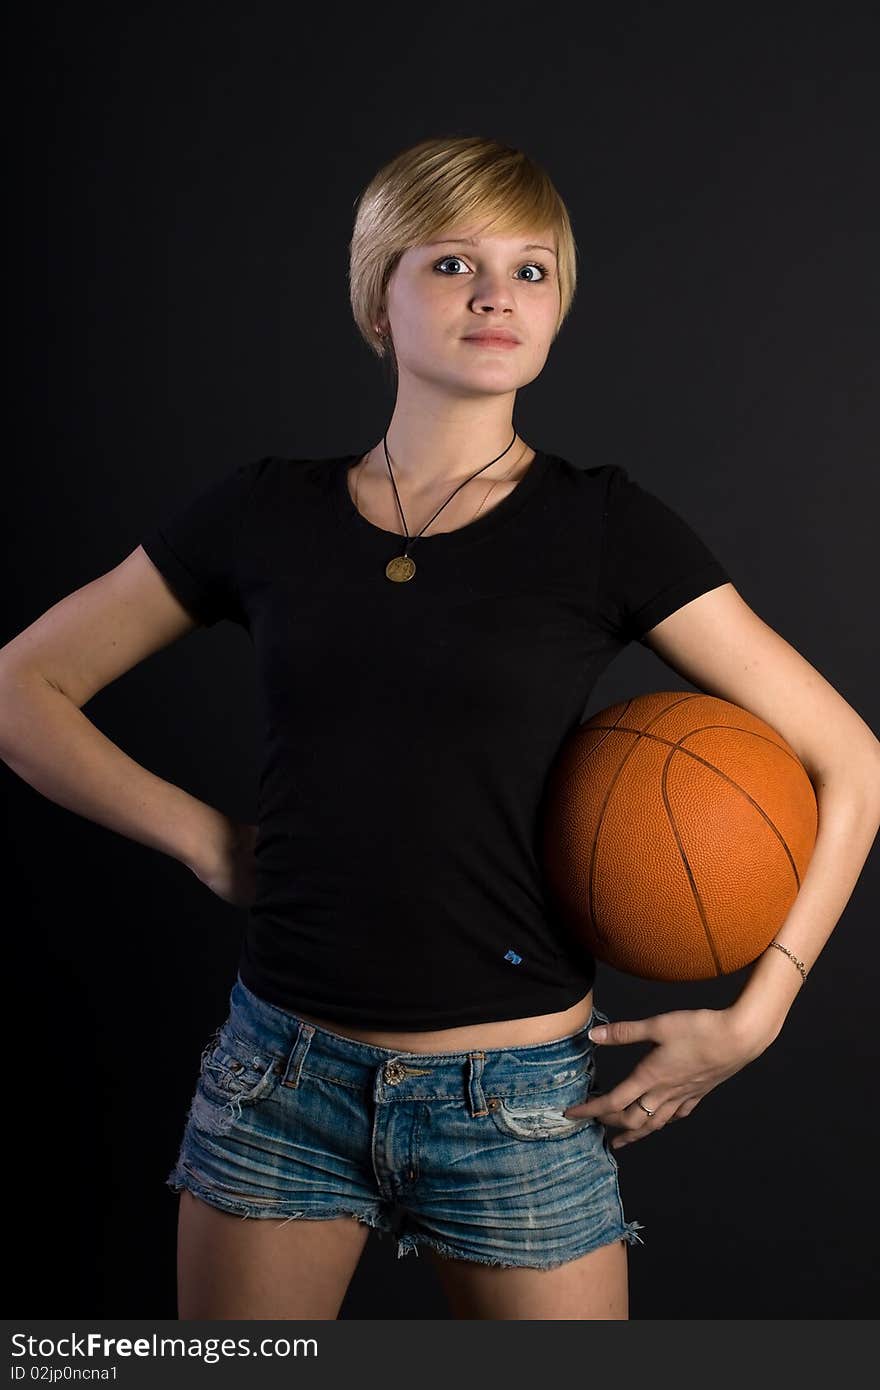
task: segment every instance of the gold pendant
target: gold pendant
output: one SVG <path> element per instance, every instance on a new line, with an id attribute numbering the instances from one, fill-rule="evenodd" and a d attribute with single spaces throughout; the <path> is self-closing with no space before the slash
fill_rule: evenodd
<path id="1" fill-rule="evenodd" d="M 391 580 L 397 582 L 404 582 L 410 580 L 414 574 L 416 569 L 415 562 L 407 555 L 398 555 L 391 559 L 386 566 L 385 571 L 387 577 Z"/>

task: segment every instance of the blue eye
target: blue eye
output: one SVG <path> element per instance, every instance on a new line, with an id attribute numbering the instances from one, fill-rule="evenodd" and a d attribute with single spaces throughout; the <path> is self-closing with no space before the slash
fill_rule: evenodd
<path id="1" fill-rule="evenodd" d="M 530 262 L 525 264 L 522 268 L 535 268 L 541 272 L 541 280 L 549 278 L 549 272 L 546 266 L 538 262 Z M 437 262 L 433 268 L 437 270 L 447 262 L 454 261 L 464 265 L 462 258 L 454 255 L 450 255 Z M 532 279 L 525 283 L 541 283 L 541 281 Z M 440 271 L 441 274 L 448 274 L 444 271 Z"/>

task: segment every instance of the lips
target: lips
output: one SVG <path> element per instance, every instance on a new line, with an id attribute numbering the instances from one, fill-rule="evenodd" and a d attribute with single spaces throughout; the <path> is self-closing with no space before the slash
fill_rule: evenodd
<path id="1" fill-rule="evenodd" d="M 493 346 L 511 348 L 519 345 L 519 341 L 515 338 L 507 335 L 499 334 L 481 334 L 477 335 L 467 335 L 464 340 L 470 342 L 483 346 Z"/>

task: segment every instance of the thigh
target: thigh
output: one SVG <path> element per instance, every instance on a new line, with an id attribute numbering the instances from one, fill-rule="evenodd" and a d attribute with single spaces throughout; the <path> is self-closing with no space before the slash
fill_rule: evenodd
<path id="1" fill-rule="evenodd" d="M 178 1317 L 182 1319 L 335 1319 L 369 1234 L 369 1226 L 352 1217 L 321 1220 L 244 1218 L 212 1206 L 185 1190 L 181 1193 L 178 1223 Z"/>
<path id="2" fill-rule="evenodd" d="M 428 1247 L 454 1319 L 509 1320 L 628 1319 L 628 1270 L 625 1241 L 619 1240 L 602 1246 L 577 1259 L 553 1268 L 500 1267 L 447 1257 Z"/>

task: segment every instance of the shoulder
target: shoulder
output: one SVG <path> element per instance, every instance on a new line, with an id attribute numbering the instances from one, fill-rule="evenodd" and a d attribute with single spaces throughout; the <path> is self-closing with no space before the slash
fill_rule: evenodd
<path id="1" fill-rule="evenodd" d="M 578 486 L 589 487 L 597 482 L 602 483 L 620 466 L 612 463 L 597 463 L 590 464 L 569 458 L 548 450 L 542 450 L 549 461 L 549 467 L 553 474 L 560 479 Z"/>
<path id="2" fill-rule="evenodd" d="M 558 491 L 571 501 L 581 497 L 591 506 L 599 506 L 603 522 L 628 528 L 644 520 L 649 523 L 680 515 L 677 509 L 660 493 L 643 481 L 627 466 L 616 462 L 584 464 L 544 450 L 549 460 L 549 469 Z"/>
<path id="3" fill-rule="evenodd" d="M 628 475 L 621 465 L 613 463 L 582 463 L 545 450 L 549 463 L 549 469 L 557 490 L 572 500 L 580 498 L 591 504 L 604 508 L 614 489 L 615 484 L 626 479 Z"/>
<path id="4" fill-rule="evenodd" d="M 244 465 L 238 471 L 242 474 L 244 483 L 249 486 L 255 500 L 260 500 L 270 505 L 284 497 L 301 492 L 315 493 L 329 490 L 338 470 L 349 456 L 290 456 L 269 454 Z"/>

